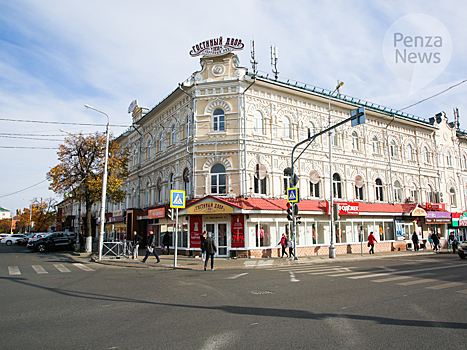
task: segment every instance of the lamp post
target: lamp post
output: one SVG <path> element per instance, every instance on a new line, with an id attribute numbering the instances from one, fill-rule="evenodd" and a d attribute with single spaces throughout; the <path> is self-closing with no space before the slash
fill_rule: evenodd
<path id="1" fill-rule="evenodd" d="M 329 258 L 335 258 L 336 255 L 334 243 L 335 239 L 334 225 L 333 218 L 333 185 L 332 162 L 332 136 L 335 131 L 334 129 L 329 131 L 329 163 L 330 185 L 330 199 L 329 204 L 330 224 L 330 228 L 331 240 L 329 250 Z M 342 82 L 338 82 L 338 84 L 334 90 L 329 96 L 328 101 L 328 106 L 329 128 L 332 124 L 331 115 L 331 97 L 340 87 L 345 84 Z"/>
<path id="2" fill-rule="evenodd" d="M 104 230 L 105 217 L 106 197 L 107 186 L 108 164 L 109 142 L 109 115 L 89 105 L 85 104 L 84 106 L 89 109 L 95 110 L 95 111 L 105 115 L 107 117 L 106 134 L 106 144 L 105 155 L 104 170 L 102 188 L 101 209 L 99 227 L 100 225 L 99 234 L 98 247 L 99 257 L 98 257 L 100 261 L 102 257 L 103 244 Z"/>

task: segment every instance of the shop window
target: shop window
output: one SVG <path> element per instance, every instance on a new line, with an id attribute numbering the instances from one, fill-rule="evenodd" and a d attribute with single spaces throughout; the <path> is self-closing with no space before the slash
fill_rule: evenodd
<path id="1" fill-rule="evenodd" d="M 213 114 L 213 131 L 225 131 L 225 115 L 223 110 L 219 108 L 215 110 Z"/>
<path id="2" fill-rule="evenodd" d="M 256 164 L 255 168 L 254 181 L 254 193 L 259 194 L 266 194 L 267 176 L 267 171 L 265 166 L 261 164 Z"/>
<path id="3" fill-rule="evenodd" d="M 339 174 L 335 173 L 333 176 L 333 197 L 336 198 L 342 198 L 342 186 L 341 179 Z"/>
<path id="4" fill-rule="evenodd" d="M 267 247 L 271 246 L 271 242 L 270 229 L 269 224 L 265 224 L 264 223 L 255 225 L 256 239 L 256 247 Z"/>
<path id="5" fill-rule="evenodd" d="M 379 201 L 384 201 L 383 190 L 383 185 L 382 180 L 378 178 L 375 183 L 376 196 L 376 200 Z"/>
<path id="6" fill-rule="evenodd" d="M 225 167 L 221 164 L 215 164 L 211 169 L 211 194 L 225 195 L 226 193 L 226 178 Z"/>

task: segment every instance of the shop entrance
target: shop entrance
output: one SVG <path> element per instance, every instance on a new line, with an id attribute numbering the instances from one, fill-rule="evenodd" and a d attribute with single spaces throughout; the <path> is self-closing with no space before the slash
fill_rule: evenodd
<path id="1" fill-rule="evenodd" d="M 227 234 L 227 223 L 205 223 L 205 229 L 209 235 L 214 235 L 214 240 L 216 244 L 218 252 L 217 251 L 217 256 L 223 257 L 227 256 L 228 245 Z"/>

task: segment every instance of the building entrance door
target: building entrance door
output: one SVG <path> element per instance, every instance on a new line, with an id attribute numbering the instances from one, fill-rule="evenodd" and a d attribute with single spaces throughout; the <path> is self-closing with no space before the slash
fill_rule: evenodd
<path id="1" fill-rule="evenodd" d="M 227 227 L 227 223 L 208 223 L 205 225 L 205 229 L 209 235 L 213 235 L 217 248 L 217 256 L 226 257 L 228 253 L 228 248 Z"/>

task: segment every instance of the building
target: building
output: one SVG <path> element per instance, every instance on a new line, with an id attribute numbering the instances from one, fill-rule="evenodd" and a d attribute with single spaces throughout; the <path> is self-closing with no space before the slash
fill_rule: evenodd
<path id="1" fill-rule="evenodd" d="M 11 219 L 12 214 L 11 213 L 10 211 L 4 208 L 0 207 L 0 220 L 5 219 Z"/>
<path id="2" fill-rule="evenodd" d="M 467 173 L 467 135 L 442 112 L 424 119 L 359 99 L 311 86 L 252 73 L 239 65 L 238 57 L 223 46 L 220 38 L 218 44 L 213 40 L 194 46 L 192 52 L 204 47 L 211 48 L 200 60 L 201 68 L 152 109 L 142 108 L 133 103 L 131 107 L 132 126 L 118 138 L 131 155 L 130 175 L 125 184 L 128 195 L 126 202 L 108 210 L 121 213 L 116 220 L 126 227 L 126 238 L 134 230 L 146 233 L 151 229 L 156 232 L 160 243 L 164 234 L 173 235 L 174 226 L 167 213 L 171 190 L 185 190 L 187 207 L 179 212 L 179 249 L 186 254 L 199 254 L 200 233 L 205 230 L 215 235 L 220 256 L 248 256 L 273 257 L 279 254 L 278 243 L 283 232 L 288 234 L 291 228 L 286 214 L 287 190 L 290 186 L 291 153 L 296 144 L 350 117 L 351 110 L 365 107 L 366 123 L 355 126 L 347 123 L 298 148 L 295 153 L 294 171 L 298 178 L 300 223 L 297 228 L 296 247 L 299 256 L 329 253 L 331 234 L 328 202 L 331 198 L 338 204 L 339 218 L 334 223 L 337 254 L 359 253 L 370 232 L 374 232 L 378 241 L 376 251 L 405 249 L 414 230 L 424 240 L 433 232 L 445 238 L 450 229 L 465 239 L 466 220 L 461 216 L 466 207 Z"/>

